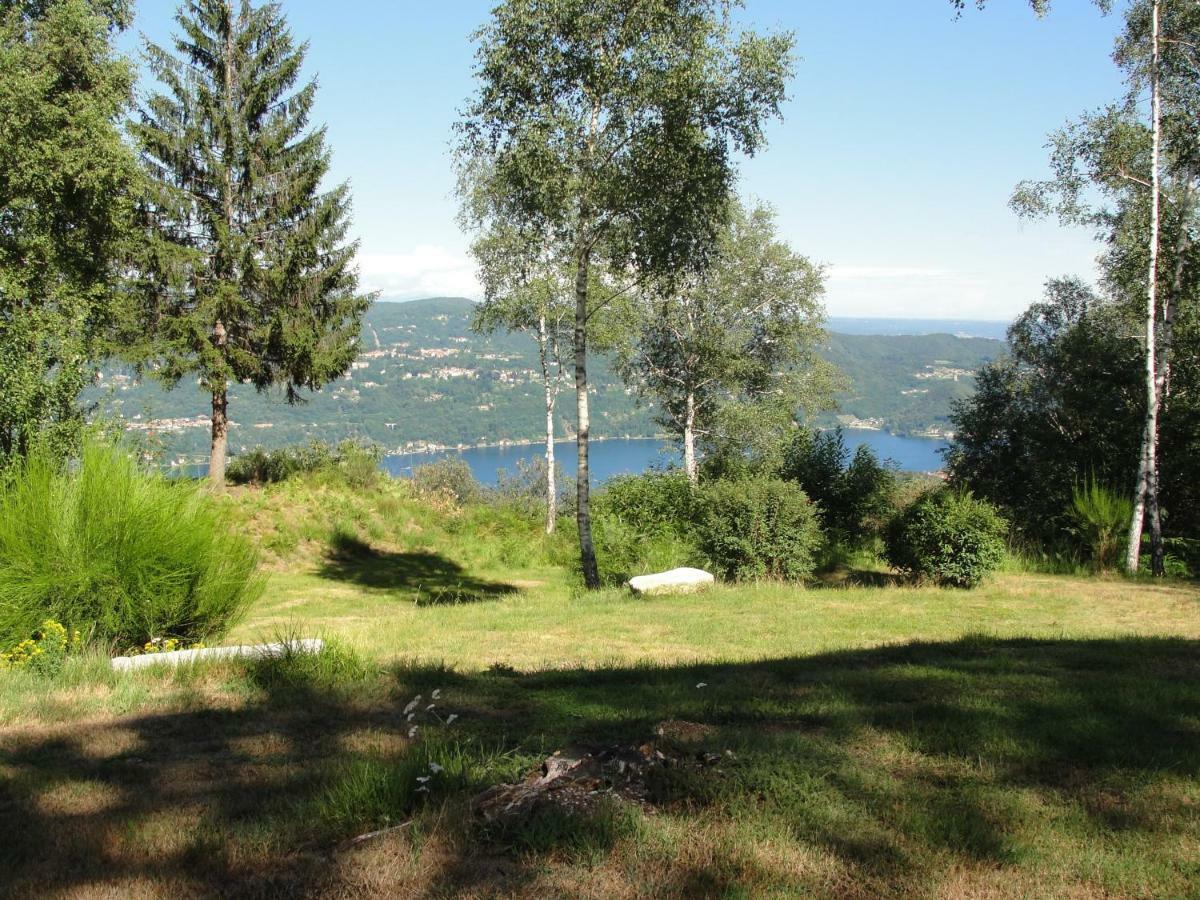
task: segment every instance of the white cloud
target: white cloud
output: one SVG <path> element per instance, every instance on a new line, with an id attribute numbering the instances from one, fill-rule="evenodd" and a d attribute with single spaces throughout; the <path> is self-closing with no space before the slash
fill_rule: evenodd
<path id="1" fill-rule="evenodd" d="M 382 298 L 403 300 L 434 296 L 463 296 L 477 299 L 482 292 L 476 276 L 475 265 L 466 254 L 435 245 L 418 245 L 408 252 L 387 254 L 359 254 L 358 261 L 363 289 L 380 292 Z"/>

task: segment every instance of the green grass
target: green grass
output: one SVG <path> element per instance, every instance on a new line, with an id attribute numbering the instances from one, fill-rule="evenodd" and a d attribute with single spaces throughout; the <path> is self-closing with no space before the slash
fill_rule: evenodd
<path id="1" fill-rule="evenodd" d="M 59 621 L 90 645 L 126 650 L 158 636 L 200 641 L 223 635 L 257 597 L 263 584 L 256 574 L 258 559 L 253 545 L 229 529 L 216 506 L 195 486 L 143 471 L 125 449 L 88 440 L 76 465 L 66 467 L 43 447 L 37 450 L 0 485 L 0 650 L 29 637 L 47 618 Z"/>
<path id="2" fill-rule="evenodd" d="M 263 542 L 279 536 L 266 593 L 233 637 L 238 640 L 294 634 L 336 639 L 324 655 L 115 675 L 94 659 L 76 659 L 55 679 L 24 673 L 0 674 L 0 892 L 7 895 L 462 896 L 914 896 L 1194 896 L 1200 875 L 1200 594 L 1195 584 L 1006 572 L 971 592 L 899 586 L 860 558 L 816 587 L 724 586 L 699 596 L 634 600 L 619 590 L 579 593 L 569 561 L 569 537 L 550 541 L 509 510 L 432 508 L 390 483 L 369 495 L 301 482 L 231 495 L 228 513 Z M 716 767 L 663 769 L 642 805 L 609 800 L 582 812 L 552 812 L 503 828 L 474 819 L 469 799 L 490 785 L 522 779 L 557 749 L 637 746 L 648 742 L 673 752 L 703 749 L 720 757 Z M 663 722 L 688 723 L 690 738 L 659 737 Z M 349 837 L 399 825 L 380 837 L 348 848 Z"/>

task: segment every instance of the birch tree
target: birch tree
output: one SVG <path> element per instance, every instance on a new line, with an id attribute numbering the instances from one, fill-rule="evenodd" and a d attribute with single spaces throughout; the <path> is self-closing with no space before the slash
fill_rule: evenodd
<path id="1" fill-rule="evenodd" d="M 590 521 L 588 354 L 590 322 L 613 297 L 608 290 L 593 291 L 594 269 L 609 272 L 629 285 L 704 267 L 717 238 L 735 173 L 734 154 L 753 154 L 765 143 L 765 122 L 778 115 L 792 67 L 790 34 L 761 35 L 738 29 L 732 19 L 736 3 L 720 0 L 504 0 L 477 35 L 477 88 L 459 128 L 460 163 L 487 172 L 490 207 L 476 222 L 485 230 L 489 220 L 514 217 L 532 232 L 545 235 L 571 261 L 574 307 L 572 341 L 578 458 L 576 512 L 583 579 L 589 589 L 600 585 Z"/>
<path id="2" fill-rule="evenodd" d="M 812 377 L 825 366 L 814 351 L 821 338 L 823 271 L 784 243 L 776 235 L 773 211 L 761 204 L 748 210 L 733 201 L 729 221 L 720 238 L 710 267 L 661 291 L 647 291 L 637 309 L 639 319 L 619 356 L 621 376 L 643 397 L 656 402 L 659 423 L 681 442 L 686 476 L 695 485 L 699 478 L 697 442 L 715 437 L 714 430 L 730 418 L 721 414 L 732 404 L 762 410 L 767 403 L 789 410 L 789 420 L 799 408 L 821 406 L 820 386 L 826 379 Z"/>
<path id="3" fill-rule="evenodd" d="M 1131 7 L 1113 58 L 1127 73 L 1129 92 L 1121 102 L 1084 117 L 1051 136 L 1052 179 L 1021 184 L 1014 195 L 1014 207 L 1024 215 L 1057 215 L 1064 223 L 1090 225 L 1106 246 L 1101 261 L 1108 293 L 1140 309 L 1145 406 L 1140 426 L 1142 447 L 1135 475 L 1135 507 L 1128 535 L 1125 564 L 1130 572 L 1139 567 L 1143 526 L 1150 528 L 1152 570 L 1161 575 L 1164 563 L 1160 486 L 1163 461 L 1159 435 L 1164 403 L 1169 402 L 1175 323 L 1179 304 L 1195 294 L 1194 239 L 1200 182 L 1200 161 L 1195 124 L 1200 112 L 1200 14 L 1196 4 L 1146 0 Z"/>
<path id="4" fill-rule="evenodd" d="M 1158 426 L 1160 395 L 1157 342 L 1158 289 L 1160 234 L 1162 115 L 1160 61 L 1161 39 L 1161 0 L 1150 0 L 1151 14 L 1149 79 L 1151 96 L 1151 154 L 1150 187 L 1151 202 L 1145 323 L 1145 352 L 1147 404 L 1141 454 L 1134 495 L 1134 504 L 1126 554 L 1126 571 L 1133 573 L 1139 570 L 1143 524 L 1148 514 L 1152 531 L 1152 567 L 1155 575 L 1163 575 L 1163 550 L 1158 485 Z"/>
<path id="5" fill-rule="evenodd" d="M 492 231 L 476 240 L 472 247 L 484 288 L 485 300 L 477 309 L 472 324 L 474 330 L 483 333 L 501 329 L 524 332 L 531 335 L 537 347 L 545 410 L 546 512 L 545 532 L 552 535 L 556 529 L 558 492 L 555 455 L 556 407 L 565 367 L 561 348 L 570 342 L 569 323 L 571 319 L 569 266 L 555 254 L 554 249 L 544 237 L 525 233 L 511 225 L 496 222 Z"/>

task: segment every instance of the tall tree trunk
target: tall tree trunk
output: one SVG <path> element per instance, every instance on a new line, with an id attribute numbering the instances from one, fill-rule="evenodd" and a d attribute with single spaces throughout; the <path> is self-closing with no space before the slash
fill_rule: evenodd
<path id="1" fill-rule="evenodd" d="M 1141 454 L 1134 497 L 1134 506 L 1127 547 L 1126 570 L 1135 574 L 1139 569 L 1143 524 L 1148 512 L 1150 517 L 1152 533 L 1156 533 L 1161 544 L 1161 527 L 1158 508 L 1157 453 L 1159 398 L 1157 367 L 1156 334 L 1161 182 L 1160 163 L 1161 150 L 1160 17 L 1161 0 L 1152 0 L 1151 95 L 1152 116 L 1151 229 L 1149 255 L 1145 336 L 1147 409 L 1143 432 Z"/>
<path id="2" fill-rule="evenodd" d="M 222 380 L 220 387 L 212 391 L 211 443 L 209 470 L 209 478 L 213 488 L 219 491 L 225 490 L 225 476 L 227 452 L 228 424 L 228 403 L 227 384 Z M 213 328 L 213 346 L 223 355 L 227 340 L 227 333 L 222 321 L 218 319 Z"/>
<path id="3" fill-rule="evenodd" d="M 589 438 L 589 421 L 586 341 L 587 337 L 588 293 L 590 258 L 590 249 L 582 246 L 578 251 L 575 291 L 576 306 L 573 339 L 577 417 L 577 525 L 579 538 L 582 570 L 585 586 L 589 589 L 599 588 L 600 583 L 597 561 L 591 532 L 590 509 L 590 477 L 588 460 Z"/>
<path id="4" fill-rule="evenodd" d="M 1177 303 L 1184 290 L 1186 259 L 1193 243 L 1187 224 L 1190 217 L 1192 202 L 1190 189 L 1185 188 L 1180 200 L 1180 224 L 1174 247 L 1175 261 L 1170 289 L 1165 291 L 1160 305 L 1161 315 L 1156 342 L 1157 360 L 1156 364 L 1157 392 L 1160 417 L 1165 414 L 1169 400 L 1174 318 Z M 1162 454 L 1157 452 L 1154 476 L 1155 491 L 1147 505 L 1151 536 L 1152 572 L 1159 577 L 1165 574 L 1165 546 L 1162 530 L 1159 494 L 1162 482 Z"/>
<path id="5" fill-rule="evenodd" d="M 553 534 L 556 528 L 557 508 L 557 489 L 555 468 L 554 417 L 557 390 L 552 380 L 546 319 L 543 314 L 538 321 L 538 338 L 539 352 L 545 396 L 546 428 L 546 443 L 545 456 L 547 469 L 546 474 L 547 505 L 545 530 L 547 534 Z"/>
<path id="6" fill-rule="evenodd" d="M 222 492 L 225 488 L 228 430 L 228 405 L 227 390 L 223 388 L 212 393 L 211 444 L 209 476 L 212 487 Z"/>
<path id="7" fill-rule="evenodd" d="M 684 458 L 684 467 L 687 478 L 693 486 L 698 485 L 698 468 L 695 449 L 695 393 L 689 389 L 686 393 L 685 406 L 685 416 L 683 440 Z"/>

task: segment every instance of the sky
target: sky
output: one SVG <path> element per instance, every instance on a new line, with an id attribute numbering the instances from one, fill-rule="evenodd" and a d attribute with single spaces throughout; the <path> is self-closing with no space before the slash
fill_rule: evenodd
<path id="1" fill-rule="evenodd" d="M 1047 175 L 1046 136 L 1073 118 L 1117 98 L 1124 88 L 1110 57 L 1120 13 L 1103 17 L 1088 0 L 1057 0 L 1049 16 L 1038 20 L 1024 0 L 992 0 L 984 11 L 970 8 L 957 20 L 948 0 L 748 0 L 740 21 L 753 27 L 794 31 L 799 62 L 781 121 L 771 124 L 767 149 L 739 163 L 741 194 L 774 206 L 781 236 L 797 251 L 827 267 L 825 306 L 830 316 L 1009 320 L 1039 298 L 1046 279 L 1070 273 L 1092 278 L 1098 246 L 1087 231 L 1016 218 L 1006 204 L 1017 182 Z M 320 81 L 313 122 L 326 124 L 333 157 L 332 178 L 351 182 L 362 285 L 391 301 L 441 295 L 477 297 L 481 294 L 456 215 L 451 148 L 453 123 L 474 89 L 472 32 L 486 21 L 494 0 L 341 0 L 284 0 L 282 5 L 296 38 L 311 42 L 306 71 Z M 175 27 L 170 0 L 141 0 L 133 34 L 125 36 L 125 49 L 135 53 L 140 37 L 167 44 Z"/>

